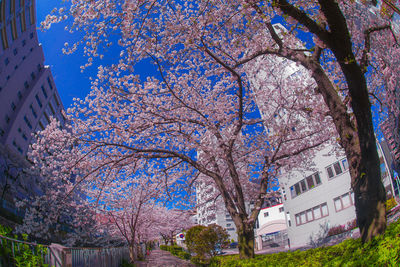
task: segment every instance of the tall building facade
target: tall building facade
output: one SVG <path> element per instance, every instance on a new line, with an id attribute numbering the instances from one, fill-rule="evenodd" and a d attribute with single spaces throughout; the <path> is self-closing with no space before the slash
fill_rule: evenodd
<path id="1" fill-rule="evenodd" d="M 49 67 L 44 65 L 44 57 L 43 50 L 37 39 L 36 27 L 35 0 L 0 0 L 0 29 L 1 33 L 0 60 L 0 143 L 12 148 L 24 157 L 32 140 L 32 133 L 42 130 L 49 122 L 51 116 L 55 117 L 64 125 L 65 118 L 62 105 Z"/>
<path id="2" fill-rule="evenodd" d="M 26 160 L 26 156 L 33 139 L 33 134 L 44 129 L 52 117 L 57 118 L 63 126 L 65 122 L 65 115 L 62 103 L 59 96 L 49 67 L 44 65 L 44 55 L 42 47 L 39 43 L 36 30 L 36 17 L 35 0 L 0 0 L 0 32 L 1 36 L 0 47 L 0 195 L 0 219 L 10 222 L 16 221 L 23 216 L 23 212 L 16 209 L 14 203 L 15 198 L 20 199 L 39 193 L 38 182 L 41 178 L 30 171 L 30 163 Z"/>

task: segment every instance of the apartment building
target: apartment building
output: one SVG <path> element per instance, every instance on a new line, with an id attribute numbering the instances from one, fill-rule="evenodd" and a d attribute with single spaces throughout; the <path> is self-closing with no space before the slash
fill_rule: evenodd
<path id="1" fill-rule="evenodd" d="M 38 41 L 36 31 L 35 0 L 3 0 L 0 4 L 0 28 L 1 34 L 0 59 L 0 143 L 13 148 L 20 154 L 25 156 L 32 139 L 32 133 L 42 130 L 49 122 L 51 117 L 55 117 L 64 125 L 65 119 L 63 112 L 63 106 L 60 99 L 49 67 L 44 65 L 44 57 L 43 50 Z"/>
<path id="2" fill-rule="evenodd" d="M 226 229 L 229 235 L 229 239 L 237 241 L 236 227 L 233 221 L 222 200 L 212 182 L 206 180 L 210 179 L 206 177 L 202 177 L 205 180 L 199 179 L 200 177 L 196 183 L 196 198 L 197 220 L 197 224 L 207 226 L 211 224 L 216 224 Z M 249 211 L 250 205 L 248 202 L 247 207 Z"/>
<path id="3" fill-rule="evenodd" d="M 0 191 L 1 195 L 0 202 L 1 215 L 12 214 L 22 217 L 21 211 L 17 211 L 13 203 L 15 197 L 22 198 L 40 191 L 37 186 L 38 176 L 28 171 L 30 164 L 26 159 L 26 155 L 33 140 L 33 134 L 44 129 L 53 116 L 64 125 L 65 121 L 65 115 L 63 106 L 56 88 L 50 68 L 44 65 L 44 55 L 42 47 L 38 41 L 36 29 L 36 15 L 35 0 L 1 0 L 0 5 L 0 31 L 1 35 L 0 50 Z"/>

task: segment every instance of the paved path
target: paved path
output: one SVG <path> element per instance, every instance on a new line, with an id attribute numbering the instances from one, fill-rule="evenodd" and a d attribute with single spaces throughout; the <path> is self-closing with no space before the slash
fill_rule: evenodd
<path id="1" fill-rule="evenodd" d="M 170 252 L 161 250 L 159 248 L 155 248 L 155 249 L 151 251 L 151 253 L 144 262 L 138 262 L 136 266 L 141 267 L 194 267 L 196 266 L 192 264 L 188 261 L 183 260 L 177 257 L 172 255 Z"/>

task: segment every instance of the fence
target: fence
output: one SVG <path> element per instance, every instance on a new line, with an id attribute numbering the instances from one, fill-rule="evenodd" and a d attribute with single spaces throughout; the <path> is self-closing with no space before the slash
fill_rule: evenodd
<path id="1" fill-rule="evenodd" d="M 30 254 L 32 259 L 35 257 L 40 259 L 44 263 L 52 267 L 118 267 L 123 259 L 129 259 L 129 249 L 125 247 L 97 248 L 74 248 L 64 247 L 58 244 L 51 244 L 50 246 L 27 242 L 18 240 L 0 235 L 1 248 L 0 259 L 0 267 L 8 267 L 12 265 L 16 259 L 27 258 Z"/>

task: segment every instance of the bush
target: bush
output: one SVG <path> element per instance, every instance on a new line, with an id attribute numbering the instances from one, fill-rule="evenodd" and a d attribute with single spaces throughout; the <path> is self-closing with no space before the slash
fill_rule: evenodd
<path id="1" fill-rule="evenodd" d="M 337 235 L 343 233 L 347 231 L 345 226 L 343 225 L 338 225 L 340 226 L 335 226 L 329 229 L 328 234 L 327 232 L 327 236 L 332 236 Z"/>
<path id="2" fill-rule="evenodd" d="M 190 260 L 191 258 L 191 254 L 185 251 L 180 251 L 177 256 L 182 259 L 186 260 Z"/>
<path id="3" fill-rule="evenodd" d="M 216 224 L 212 224 L 206 227 L 198 225 L 191 228 L 187 231 L 185 241 L 190 252 L 195 252 L 198 257 L 203 259 L 207 258 L 211 258 L 217 254 L 217 250 L 229 243 L 227 230 Z"/>
<path id="4" fill-rule="evenodd" d="M 13 245 L 11 241 L 2 238 L 0 249 L 0 265 L 3 266 L 49 266 L 44 263 L 42 256 L 47 254 L 47 248 L 41 245 L 35 245 L 35 246 L 22 243 L 15 244 Z M 20 237 L 11 234 L 11 228 L 0 226 L 0 235 L 1 235 L 15 239 L 20 239 L 21 237 L 24 241 L 28 241 L 28 235 L 23 235 Z"/>
<path id="5" fill-rule="evenodd" d="M 253 266 L 251 267 L 266 266 L 400 266 L 400 220 L 389 225 L 384 235 L 375 238 L 369 242 L 362 244 L 361 240 L 348 239 L 337 245 L 329 247 L 322 247 L 305 251 L 282 252 L 274 254 L 256 255 L 254 259 L 240 260 L 238 255 L 217 256 L 211 259 L 210 266 L 233 267 L 238 267 Z"/>
<path id="6" fill-rule="evenodd" d="M 134 264 L 130 263 L 128 260 L 124 259 L 123 258 L 119 266 L 120 267 L 134 267 Z"/>
<path id="7" fill-rule="evenodd" d="M 397 202 L 396 201 L 393 197 L 391 198 L 386 201 L 386 212 L 388 212 L 393 208 L 397 206 Z"/>
<path id="8" fill-rule="evenodd" d="M 358 227 L 357 220 L 355 219 L 353 220 L 348 222 L 347 225 L 346 230 L 348 231 L 353 229 L 357 227 Z"/>
<path id="9" fill-rule="evenodd" d="M 183 248 L 177 245 L 168 246 L 166 245 L 160 245 L 160 249 L 168 251 L 173 255 L 185 260 L 189 260 L 191 258 L 191 254 L 183 250 Z"/>

